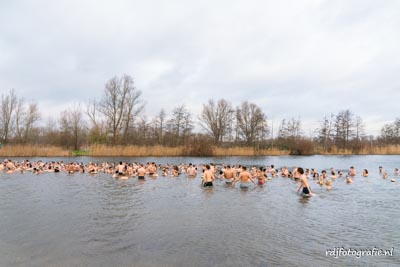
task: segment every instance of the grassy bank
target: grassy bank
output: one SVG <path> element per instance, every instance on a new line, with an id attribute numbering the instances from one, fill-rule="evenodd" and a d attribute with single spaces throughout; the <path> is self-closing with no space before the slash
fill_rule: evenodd
<path id="1" fill-rule="evenodd" d="M 57 157 L 80 156 L 107 157 L 137 157 L 152 156 L 156 157 L 163 156 L 191 156 L 191 150 L 184 146 L 175 147 L 153 146 L 119 146 L 93 145 L 81 150 L 74 151 L 60 147 L 50 146 L 28 145 L 4 145 L 0 150 L 0 157 Z M 272 149 L 257 149 L 250 147 L 234 147 L 228 148 L 216 147 L 212 147 L 210 154 L 203 156 L 258 156 L 289 155 L 290 151 L 286 150 Z M 356 152 L 349 150 L 341 150 L 333 149 L 328 152 L 324 152 L 317 148 L 315 149 L 313 154 L 326 155 L 400 155 L 400 146 L 392 145 L 388 146 L 363 148 Z"/>

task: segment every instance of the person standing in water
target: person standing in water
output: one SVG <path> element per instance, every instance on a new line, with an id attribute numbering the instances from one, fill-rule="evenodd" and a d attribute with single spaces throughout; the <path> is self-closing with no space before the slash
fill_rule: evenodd
<path id="1" fill-rule="evenodd" d="M 304 174 L 304 172 L 303 168 L 300 167 L 296 170 L 299 172 L 300 176 L 300 185 L 297 191 L 298 193 L 302 188 L 302 194 L 307 195 L 312 195 L 312 193 L 310 187 L 308 183 L 307 178 Z"/>
<path id="2" fill-rule="evenodd" d="M 232 184 L 233 181 L 235 177 L 235 172 L 230 166 L 229 164 L 226 169 L 224 171 L 224 176 L 226 184 Z"/>
<path id="3" fill-rule="evenodd" d="M 197 170 L 196 169 L 192 164 L 193 163 L 190 163 L 188 168 L 187 170 L 188 178 L 195 178 L 197 174 Z"/>
<path id="4" fill-rule="evenodd" d="M 236 182 L 240 180 L 241 184 L 240 185 L 241 188 L 248 188 L 248 181 L 250 181 L 256 186 L 257 186 L 253 179 L 252 179 L 251 175 L 247 170 L 246 166 L 243 166 L 241 171 L 238 177 L 232 184 L 232 186 L 234 186 Z"/>
<path id="5" fill-rule="evenodd" d="M 140 165 L 140 166 L 137 172 L 138 176 L 138 179 L 142 180 L 146 179 L 145 178 L 146 169 L 142 166 L 144 165 Z"/>
<path id="6" fill-rule="evenodd" d="M 258 181 L 258 185 L 261 186 L 263 186 L 265 184 L 266 178 L 265 169 L 263 167 L 259 167 L 258 171 L 257 172 L 256 177 Z"/>
<path id="7" fill-rule="evenodd" d="M 214 175 L 212 171 L 210 169 L 210 164 L 209 166 L 207 163 L 206 168 L 203 174 L 202 182 L 202 186 L 207 187 L 212 187 L 213 185 Z"/>

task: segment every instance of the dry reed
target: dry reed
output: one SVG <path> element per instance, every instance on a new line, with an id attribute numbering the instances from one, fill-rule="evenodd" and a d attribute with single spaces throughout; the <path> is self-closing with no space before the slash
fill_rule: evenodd
<path id="1" fill-rule="evenodd" d="M 50 146 L 32 145 L 3 145 L 0 151 L 0 156 L 3 157 L 60 157 L 71 156 L 71 152 L 68 150 L 61 147 Z"/>
<path id="2" fill-rule="evenodd" d="M 156 157 L 167 156 L 179 156 L 184 155 L 184 147 L 175 147 L 153 146 L 131 146 L 133 145 L 125 146 L 117 146 L 97 145 L 93 145 L 88 147 L 88 155 L 91 156 L 98 157 L 102 156 L 107 157 L 131 157 L 135 156 L 139 157 L 146 156 L 152 156 Z"/>
<path id="3" fill-rule="evenodd" d="M 350 149 L 338 149 L 335 147 L 332 148 L 330 152 L 325 152 L 320 148 L 316 148 L 314 152 L 314 154 L 325 155 L 400 155 L 400 145 L 389 145 L 385 146 L 381 146 L 365 147 L 357 151 L 354 151 Z"/>
<path id="4" fill-rule="evenodd" d="M 288 155 L 290 151 L 284 150 L 279 150 L 275 148 L 273 149 L 256 149 L 252 147 L 237 147 L 227 148 L 215 147 L 213 151 L 214 151 L 214 156 L 253 156 L 284 155 Z"/>
<path id="5" fill-rule="evenodd" d="M 152 156 L 156 157 L 169 156 L 189 156 L 190 154 L 185 146 L 176 147 L 154 146 L 119 146 L 97 145 L 91 145 L 84 150 L 85 155 L 96 157 L 137 157 Z M 30 145 L 3 145 L 0 149 L 0 157 L 64 157 L 73 156 L 72 151 L 61 147 L 52 146 Z M 289 155 L 289 150 L 269 149 L 256 149 L 252 147 L 234 147 L 230 148 L 212 147 L 212 156 L 258 156 L 281 155 Z M 320 147 L 316 147 L 313 154 L 326 155 L 400 155 L 400 145 L 390 145 L 386 146 L 366 147 L 356 152 L 349 150 L 340 150 L 334 147 L 330 152 L 324 152 Z"/>

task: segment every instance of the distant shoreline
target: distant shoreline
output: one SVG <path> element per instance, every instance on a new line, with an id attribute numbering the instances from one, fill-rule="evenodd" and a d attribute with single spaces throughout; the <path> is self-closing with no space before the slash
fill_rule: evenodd
<path id="1" fill-rule="evenodd" d="M 220 147 L 212 147 L 211 154 L 194 154 L 188 147 L 182 146 L 175 147 L 155 146 L 118 146 L 94 145 L 78 150 L 73 150 L 61 147 L 54 146 L 32 145 L 3 145 L 0 151 L 0 157 L 77 157 L 81 156 L 98 157 L 186 157 L 208 157 L 251 156 L 291 156 L 295 155 L 288 150 L 270 149 L 258 149 L 251 147 L 232 147 L 228 148 Z M 366 155 L 400 155 L 400 146 L 387 146 L 383 147 L 373 147 L 368 149 L 362 150 L 357 153 L 350 151 L 341 151 L 323 152 L 316 150 L 315 152 L 300 156 L 325 155 L 335 156 Z"/>

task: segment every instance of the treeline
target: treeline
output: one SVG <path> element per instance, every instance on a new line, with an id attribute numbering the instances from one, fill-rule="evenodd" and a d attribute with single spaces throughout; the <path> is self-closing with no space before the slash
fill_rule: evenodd
<path id="1" fill-rule="evenodd" d="M 357 153 L 363 149 L 400 144 L 400 119 L 383 126 L 379 137 L 365 134 L 365 124 L 360 116 L 356 116 L 349 109 L 324 116 L 310 136 L 304 134 L 300 119 L 283 119 L 280 123 L 277 136 L 273 136 L 273 130 L 263 110 L 255 104 L 245 101 L 236 107 L 225 99 L 211 100 L 204 104 L 200 113 L 195 117 L 185 105 L 177 105 L 169 115 L 162 108 L 154 118 L 148 119 L 144 112 L 145 104 L 142 98 L 142 92 L 137 89 L 131 76 L 125 74 L 121 77 L 114 77 L 106 83 L 100 99 L 92 99 L 86 103 L 71 107 L 61 112 L 57 118 L 49 119 L 45 125 L 40 125 L 41 116 L 36 102 L 27 102 L 12 90 L 1 96 L 0 135 L 2 144 L 32 144 L 60 146 L 76 150 L 93 144 L 150 146 L 157 145 L 171 147 L 186 146 L 192 155 L 212 155 L 212 147 L 254 147 L 254 149 L 273 149 L 288 150 L 292 154 L 330 153 L 345 151 Z"/>

